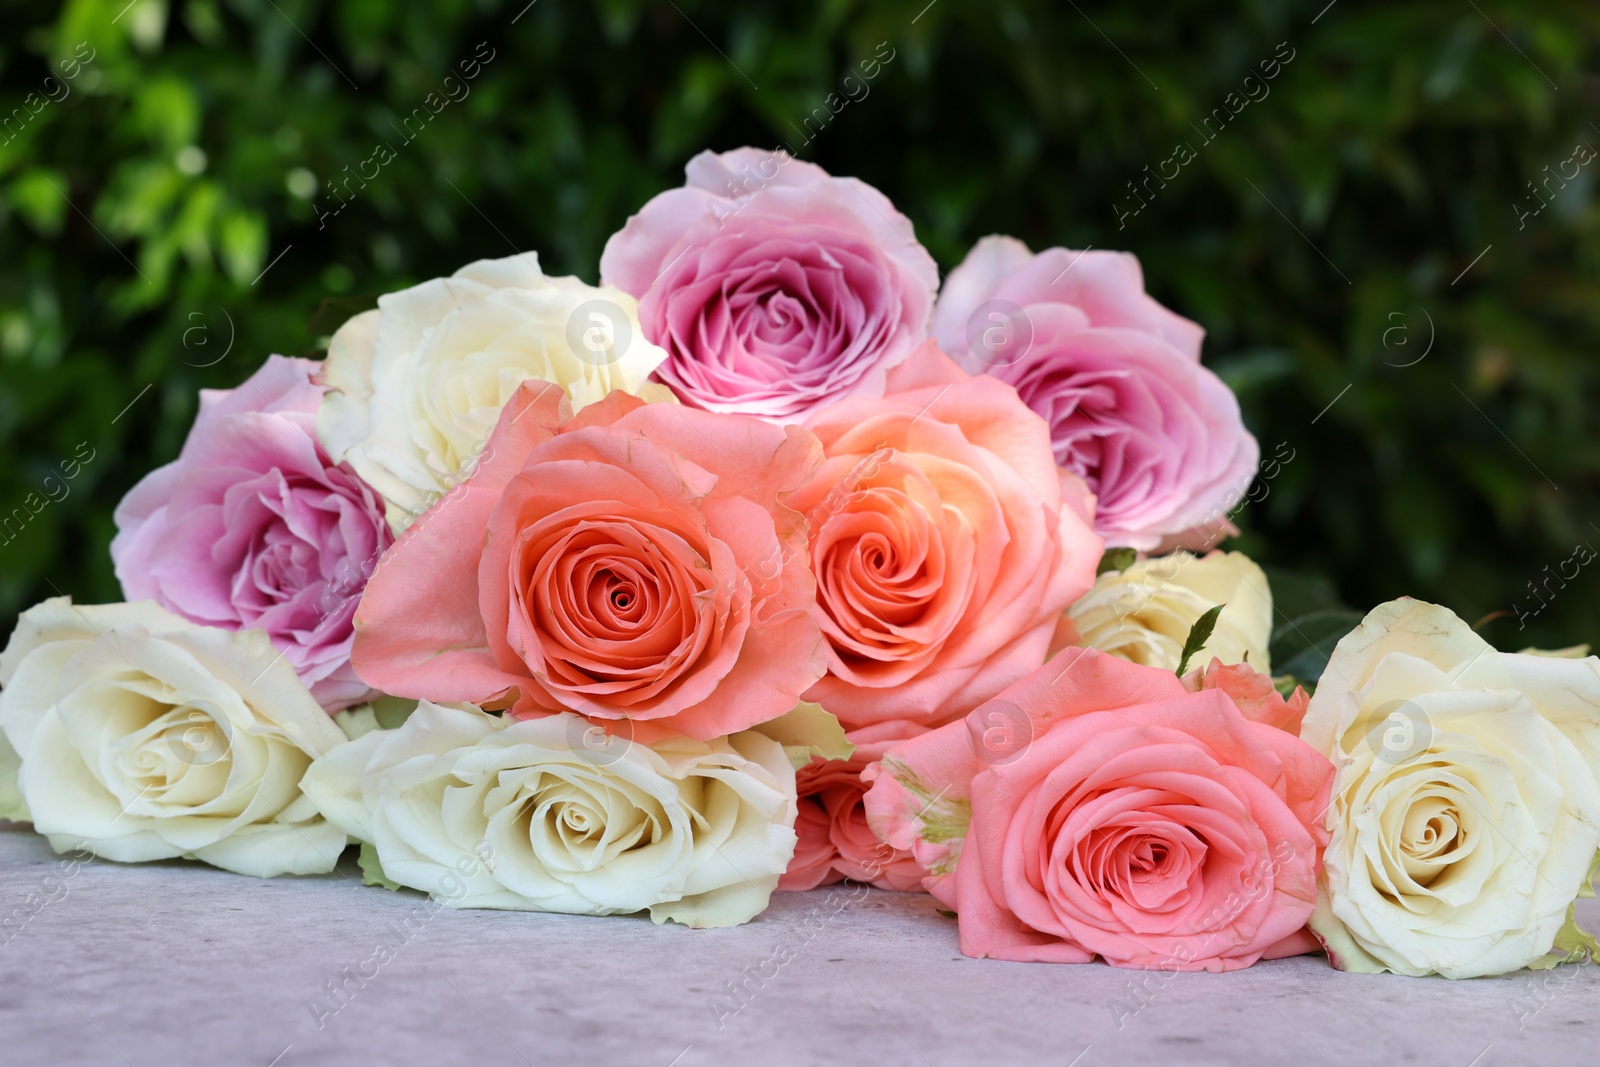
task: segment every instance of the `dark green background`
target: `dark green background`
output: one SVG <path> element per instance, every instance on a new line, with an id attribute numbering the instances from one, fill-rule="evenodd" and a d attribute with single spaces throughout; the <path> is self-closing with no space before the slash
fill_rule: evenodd
<path id="1" fill-rule="evenodd" d="M 0 148 L 0 518 L 18 506 L 85 443 L 95 456 L 0 554 L 0 631 L 27 605 L 60 589 L 89 602 L 119 597 L 107 553 L 115 502 L 143 473 L 177 453 L 202 387 L 237 384 L 270 352 L 310 353 L 357 299 L 445 273 L 470 260 L 534 248 L 549 271 L 595 279 L 603 240 L 701 148 L 789 145 L 800 156 L 880 186 L 912 219 L 945 271 L 984 233 L 1009 232 L 1035 245 L 1131 249 L 1141 257 L 1153 293 L 1209 330 L 1205 359 L 1237 389 L 1266 456 L 1285 441 L 1295 457 L 1240 514 L 1244 548 L 1265 561 L 1330 577 L 1347 603 L 1362 607 L 1405 592 L 1441 601 L 1473 621 L 1492 611 L 1538 606 L 1526 585 L 1556 574 L 1582 543 L 1599 547 L 1600 249 L 1594 161 L 1520 229 L 1513 204 L 1584 141 L 1600 149 L 1600 88 L 1593 72 L 1600 13 L 1593 0 L 1390 2 L 1119 3 L 994 0 L 714 4 L 692 0 L 638 0 L 509 2 L 78 0 L 0 5 L 0 119 L 24 102 L 82 41 L 96 58 Z M 1507 617 L 1482 630 L 1501 647 L 1599 641 L 1600 560 L 1582 571 L 1523 632 Z M 482 43 L 495 53 L 470 88 L 404 147 L 392 128 Z M 354 168 L 385 140 L 399 155 L 320 230 L 304 188 Z M 1209 145 L 1192 128 L 1283 43 L 1295 58 Z M 1183 140 L 1199 155 L 1120 231 L 1113 204 Z M 884 41 L 894 58 L 806 145 L 798 129 Z"/>

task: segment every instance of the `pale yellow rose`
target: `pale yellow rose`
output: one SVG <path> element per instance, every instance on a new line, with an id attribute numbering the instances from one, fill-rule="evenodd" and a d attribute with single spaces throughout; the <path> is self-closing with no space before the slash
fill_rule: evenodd
<path id="1" fill-rule="evenodd" d="M 652 400 L 671 399 L 670 389 L 647 380 L 666 355 L 642 336 L 635 298 L 614 288 L 589 286 L 575 278 L 543 275 L 533 252 L 503 259 L 475 261 L 451 275 L 380 297 L 378 308 L 353 317 L 333 335 L 320 380 L 329 388 L 317 419 L 317 435 L 335 462 L 346 462 L 385 499 L 391 527 L 401 530 L 465 477 L 507 402 L 523 380 L 542 380 L 561 385 L 575 411 L 618 389 Z"/>
<path id="2" fill-rule="evenodd" d="M 374 848 L 385 878 L 429 893 L 447 906 L 607 915 L 647 911 L 657 923 L 670 920 L 697 928 L 744 923 L 763 910 L 795 850 L 796 774 L 782 743 L 752 731 L 706 742 L 682 738 L 647 745 L 610 737 L 599 727 L 571 713 L 514 721 L 464 705 L 446 706 L 423 701 L 397 729 L 373 729 L 312 765 L 303 788 L 328 818 Z"/>
<path id="3" fill-rule="evenodd" d="M 16 781 L 28 817 L 59 853 L 82 848 L 109 859 L 130 863 L 187 856 L 236 872 L 264 877 L 331 871 L 347 842 L 343 831 L 324 820 L 300 790 L 301 777 L 314 759 L 346 743 L 344 737 L 261 630 L 228 631 L 189 623 L 150 602 L 79 606 L 60 596 L 25 611 L 0 661 L 0 727 L 20 764 Z"/>
<path id="4" fill-rule="evenodd" d="M 1211 607 L 1226 605 L 1209 640 L 1190 664 L 1206 664 L 1214 657 L 1226 664 L 1246 663 L 1262 673 L 1270 673 L 1269 645 L 1272 632 L 1273 610 L 1268 580 L 1260 567 L 1240 552 L 1217 552 L 1200 557 L 1184 552 L 1138 561 L 1121 571 L 1107 571 L 1097 578 L 1094 587 L 1066 611 L 1077 632 L 1078 643 L 1139 664 L 1171 670 L 1178 668 L 1182 647 L 1194 623 Z"/>
<path id="5" fill-rule="evenodd" d="M 1600 845 L 1600 661 L 1497 652 L 1448 609 L 1407 598 L 1381 605 L 1337 645 L 1309 706 L 1301 737 L 1333 760 L 1338 770 L 1326 822 L 1332 836 L 1325 852 L 1320 899 L 1310 923 L 1339 969 L 1464 978 L 1498 974 L 1527 966 L 1550 951 Z"/>

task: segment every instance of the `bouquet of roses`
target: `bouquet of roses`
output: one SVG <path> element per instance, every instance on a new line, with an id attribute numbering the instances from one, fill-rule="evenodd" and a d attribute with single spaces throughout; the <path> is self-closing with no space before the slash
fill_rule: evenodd
<path id="1" fill-rule="evenodd" d="M 653 198 L 605 247 L 599 287 L 543 274 L 533 253 L 473 265 L 381 299 L 335 332 L 322 362 L 273 356 L 237 389 L 206 393 L 181 455 L 137 484 L 118 507 L 111 553 L 128 602 L 93 606 L 53 598 L 25 612 L 0 661 L 0 816 L 30 822 L 53 845 L 127 863 L 183 856 L 258 877 L 330 871 L 353 840 L 369 883 L 420 890 L 451 906 L 650 916 L 698 927 L 740 924 L 760 914 L 774 892 L 849 880 L 934 895 L 955 914 L 963 953 L 1003 959 L 1222 971 L 1322 947 L 1337 968 L 1465 977 L 1549 964 L 1600 948 L 1572 920 L 1600 847 L 1600 660 L 1580 654 L 1498 653 L 1445 608 L 1406 599 L 1379 606 L 1337 643 L 1314 685 L 1270 673 L 1274 608 L 1265 573 L 1245 556 L 1215 549 L 1264 465 L 1232 392 L 1199 359 L 1203 330 L 1147 296 L 1135 258 L 986 238 L 943 280 L 906 218 L 877 190 L 781 154 L 744 150 L 692 159 L 686 185 Z"/>

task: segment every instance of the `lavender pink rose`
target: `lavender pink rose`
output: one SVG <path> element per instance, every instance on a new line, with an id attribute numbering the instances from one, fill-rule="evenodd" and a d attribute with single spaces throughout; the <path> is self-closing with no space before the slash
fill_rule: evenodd
<path id="1" fill-rule="evenodd" d="M 601 262 L 602 280 L 640 298 L 639 318 L 647 338 L 668 353 L 656 374 L 687 404 L 716 412 L 746 414 L 777 421 L 797 421 L 826 404 L 850 396 L 882 396 L 886 373 L 926 338 L 938 277 L 936 264 L 916 240 L 911 223 L 878 191 L 856 179 L 831 177 L 819 167 L 786 155 L 747 148 L 721 154 L 701 153 L 687 164 L 687 185 L 655 196 L 607 244 Z"/>
<path id="2" fill-rule="evenodd" d="M 989 237 L 980 241 L 947 279 L 934 314 L 934 333 L 942 348 L 972 373 L 987 374 L 1015 387 L 1025 403 L 1049 423 L 1057 463 L 1085 478 L 1097 496 L 1096 529 L 1110 545 L 1144 550 L 1211 546 L 1223 531 L 1232 531 L 1226 517 L 1254 478 L 1259 446 L 1244 426 L 1232 391 L 1200 362 L 1201 327 L 1161 306 L 1145 292 L 1139 262 L 1129 253 L 1049 249 L 1036 255 L 1012 238 Z"/>
<path id="3" fill-rule="evenodd" d="M 311 380 L 316 362 L 274 355 L 236 390 L 202 390 L 200 411 L 177 460 L 146 475 L 124 498 L 114 514 L 119 531 L 111 546 L 116 573 L 129 601 L 149 599 L 193 622 L 230 630 L 263 629 L 320 703 L 331 712 L 367 700 L 373 693 L 351 668 L 352 623 L 360 593 L 377 560 L 392 539 L 378 495 L 345 466 L 333 464 L 315 438 L 315 418 L 323 390 Z"/>

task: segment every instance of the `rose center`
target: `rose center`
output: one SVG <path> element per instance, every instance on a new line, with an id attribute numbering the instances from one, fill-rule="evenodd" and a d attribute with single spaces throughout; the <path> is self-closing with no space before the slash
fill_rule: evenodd
<path id="1" fill-rule="evenodd" d="M 576 805 L 569 804 L 561 806 L 559 818 L 563 828 L 582 835 L 586 837 L 591 835 L 599 825 L 599 821 L 594 813 Z"/>
<path id="2" fill-rule="evenodd" d="M 810 337 L 821 317 L 807 286 L 810 274 L 796 263 L 777 263 L 772 270 L 753 277 L 730 293 L 728 308 L 734 319 L 735 328 L 746 351 L 765 364 L 768 374 L 775 375 L 805 360 L 811 351 Z"/>
<path id="3" fill-rule="evenodd" d="M 692 540 L 679 528 L 609 517 L 588 519 L 571 526 L 531 527 L 523 533 L 512 559 L 515 613 L 524 617 L 537 635 L 538 650 L 530 665 L 557 687 L 605 686 L 604 695 L 620 699 L 629 691 L 658 690 L 701 652 L 700 638 L 715 635 L 726 620 L 714 606 L 730 592 L 716 584 L 702 534 Z"/>
<path id="4" fill-rule="evenodd" d="M 640 586 L 630 577 L 625 575 L 621 576 L 607 572 L 602 576 L 600 594 L 607 599 L 619 618 L 628 619 L 635 619 L 642 604 Z"/>
<path id="5" fill-rule="evenodd" d="M 189 807 L 210 802 L 225 790 L 232 761 L 229 735 L 206 705 L 190 701 L 169 705 L 142 695 L 137 701 L 145 707 L 144 725 L 127 734 L 113 747 L 124 780 L 135 790 L 135 798 L 127 804 L 130 809 L 152 803 L 167 806 Z"/>
<path id="6" fill-rule="evenodd" d="M 317 549 L 303 541 L 286 539 L 282 536 L 269 536 L 258 545 L 248 568 L 241 570 L 234 579 L 238 601 L 264 608 L 293 599 L 305 587 L 320 580 Z M 285 534 L 280 527 L 271 534 Z"/>
<path id="7" fill-rule="evenodd" d="M 860 548 L 862 558 L 867 567 L 880 574 L 888 573 L 892 574 L 896 568 L 897 554 L 892 544 L 887 544 L 882 537 L 873 537 L 862 542 Z"/>
<path id="8" fill-rule="evenodd" d="M 1205 868 L 1208 846 L 1204 836 L 1158 812 L 1126 810 L 1112 816 L 1107 823 L 1074 832 L 1069 825 L 1075 821 L 1072 811 L 1057 809 L 1052 819 L 1056 832 L 1077 841 L 1058 853 L 1062 876 L 1115 907 L 1119 902 L 1151 914 L 1175 912 L 1194 898 L 1196 884 Z M 1101 803 L 1116 804 L 1117 796 Z"/>
<path id="9" fill-rule="evenodd" d="M 853 640 L 878 648 L 898 647 L 929 622 L 929 610 L 943 601 L 947 559 L 942 534 L 919 503 L 896 489 L 877 487 L 853 495 L 836 514 L 826 519 L 813 544 L 813 556 L 819 581 L 819 602 Z"/>
<path id="10" fill-rule="evenodd" d="M 1124 405 L 1116 375 L 1107 377 L 1091 373 L 1078 373 L 1060 381 L 1047 377 L 1015 383 L 1025 403 L 1050 423 L 1057 463 L 1083 477 L 1095 494 L 1102 495 L 1107 481 L 1122 486 L 1133 480 L 1138 486 L 1147 486 L 1153 459 L 1148 453 L 1149 444 L 1126 428 Z"/>
<path id="11" fill-rule="evenodd" d="M 1160 871 L 1168 858 L 1168 846 L 1162 841 L 1140 840 L 1129 852 L 1128 858 L 1130 871 L 1136 877 Z"/>
<path id="12" fill-rule="evenodd" d="M 1429 886 L 1446 871 L 1453 861 L 1470 848 L 1471 841 L 1460 811 L 1448 797 L 1428 796 L 1417 800 L 1407 812 L 1398 843 L 1406 873 L 1420 886 Z"/>
<path id="13" fill-rule="evenodd" d="M 566 871 L 592 871 L 610 862 L 622 853 L 654 843 L 659 837 L 658 821 L 623 792 L 589 781 L 568 778 L 565 774 L 536 775 L 525 787 L 525 799 L 518 814 L 534 853 L 548 869 Z"/>

